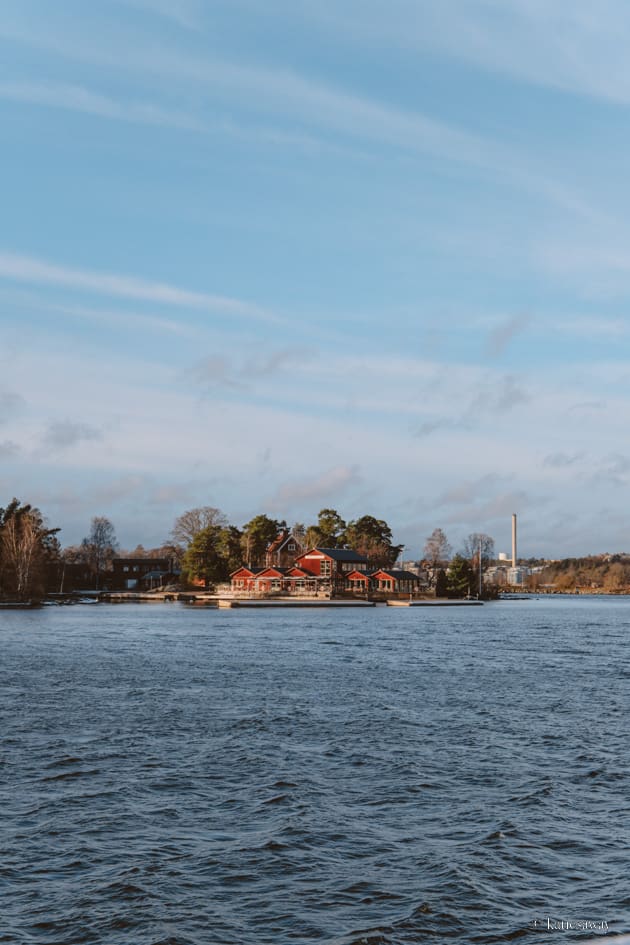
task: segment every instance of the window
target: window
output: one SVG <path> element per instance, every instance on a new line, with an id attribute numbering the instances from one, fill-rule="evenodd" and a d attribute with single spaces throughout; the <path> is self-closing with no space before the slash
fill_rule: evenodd
<path id="1" fill-rule="evenodd" d="M 293 543 L 289 543 L 287 547 L 289 551 L 294 551 L 295 549 L 295 544 Z"/>
<path id="2" fill-rule="evenodd" d="M 322 560 L 320 564 L 320 575 L 323 577 L 329 577 L 331 573 L 331 562 L 327 560 Z"/>

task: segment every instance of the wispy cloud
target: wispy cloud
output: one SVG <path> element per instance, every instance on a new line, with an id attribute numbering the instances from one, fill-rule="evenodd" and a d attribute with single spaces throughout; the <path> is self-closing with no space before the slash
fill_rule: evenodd
<path id="1" fill-rule="evenodd" d="M 0 423 L 4 423 L 18 413 L 20 409 L 24 406 L 25 402 L 22 396 L 12 391 L 4 391 L 0 390 Z"/>
<path id="2" fill-rule="evenodd" d="M 100 439 L 102 435 L 101 431 L 86 424 L 70 420 L 52 422 L 44 434 L 43 441 L 45 448 L 56 450 L 70 448 L 82 442 Z"/>
<path id="3" fill-rule="evenodd" d="M 218 59 L 205 59 L 193 54 L 186 55 L 164 46 L 137 43 L 131 48 L 125 35 L 110 36 L 107 45 L 86 34 L 80 41 L 69 42 L 68 38 L 51 30 L 46 33 L 6 27 L 0 29 L 13 38 L 42 47 L 62 56 L 115 69 L 140 73 L 147 77 L 158 76 L 162 83 L 167 78 L 194 93 L 194 101 L 203 105 L 219 102 L 229 103 L 232 113 L 235 105 L 242 106 L 250 116 L 253 102 L 258 115 L 272 115 L 294 125 L 314 127 L 343 139 L 355 139 L 401 149 L 409 153 L 429 154 L 494 170 L 506 169 L 513 166 L 500 145 L 413 110 L 402 108 L 389 102 L 375 100 L 317 79 L 301 75 L 295 70 L 258 66 L 245 66 Z M 117 108 L 116 103 L 97 95 L 92 103 L 89 93 L 85 101 L 106 113 Z M 278 134 L 296 131 L 287 127 L 275 129 Z M 73 101 L 70 88 L 60 98 Z M 76 105 L 81 105 L 84 97 L 78 92 Z M 37 92 L 45 94 L 45 86 Z"/>
<path id="4" fill-rule="evenodd" d="M 509 374 L 488 378 L 470 385 L 467 391 L 463 391 L 457 402 L 464 400 L 468 395 L 468 405 L 465 409 L 454 412 L 450 400 L 444 405 L 442 415 L 424 419 L 412 424 L 411 431 L 415 436 L 424 437 L 439 431 L 469 429 L 477 426 L 489 416 L 507 413 L 529 402 L 531 398 L 528 392 L 523 389 L 515 376 Z"/>
<path id="5" fill-rule="evenodd" d="M 630 458 L 622 454 L 616 453 L 603 456 L 593 473 L 585 474 L 584 478 L 587 483 L 597 486 L 602 486 L 626 487 L 630 482 Z"/>
<path id="6" fill-rule="evenodd" d="M 148 476 L 131 474 L 111 479 L 108 483 L 95 488 L 92 492 L 92 498 L 96 501 L 106 503 L 116 502 L 134 497 L 144 492 L 150 480 Z"/>
<path id="7" fill-rule="evenodd" d="M 584 412 L 601 411 L 606 409 L 606 402 L 599 400 L 593 400 L 591 401 L 584 401 L 570 405 L 567 412 L 578 412 L 576 413 Z"/>
<path id="8" fill-rule="evenodd" d="M 20 451 L 20 447 L 15 442 L 8 440 L 0 441 L 0 461 L 12 458 L 18 455 Z"/>
<path id="9" fill-rule="evenodd" d="M 529 394 L 519 386 L 516 378 L 512 375 L 507 375 L 482 385 L 481 385 L 475 394 L 469 407 L 466 416 L 472 420 L 479 412 L 486 413 L 507 412 L 520 405 L 527 403 L 530 399 Z"/>
<path id="10" fill-rule="evenodd" d="M 203 8 L 200 0 L 117 0 L 120 4 L 156 15 L 189 30 L 198 30 L 203 22 Z"/>
<path id="11" fill-rule="evenodd" d="M 0 277 L 23 283 L 59 286 L 68 289 L 172 306 L 179 306 L 276 323 L 282 323 L 279 317 L 257 306 L 237 299 L 193 291 L 164 283 L 146 281 L 136 277 L 98 272 L 91 270 L 69 268 L 50 262 L 14 253 L 0 252 Z"/>
<path id="12" fill-rule="evenodd" d="M 479 499 L 495 492 L 502 478 L 494 474 L 488 474 L 473 480 L 468 480 L 460 483 L 441 494 L 436 500 L 436 504 L 440 506 L 458 504 L 466 504 Z"/>
<path id="13" fill-rule="evenodd" d="M 453 122 L 440 121 L 429 114 L 386 99 L 377 99 L 291 68 L 274 67 L 263 64 L 249 65 L 182 52 L 171 44 L 157 43 L 147 44 L 139 34 L 133 43 L 125 32 L 108 24 L 101 41 L 73 24 L 73 35 L 49 25 L 46 31 L 14 24 L 0 24 L 0 33 L 58 55 L 115 71 L 141 75 L 145 82 L 178 89 L 180 100 L 191 104 L 180 120 L 187 126 L 216 130 L 283 144 L 334 147 L 341 150 L 360 143 L 379 156 L 384 148 L 397 150 L 405 156 L 433 156 L 495 175 L 524 187 L 569 212 L 589 220 L 598 215 L 575 188 L 572 192 L 560 176 L 548 176 L 537 162 L 525 159 L 515 148 L 486 134 L 478 134 Z M 484 24 L 487 10 L 470 3 L 467 14 L 452 4 L 421 1 L 421 10 L 407 0 L 397 0 L 398 14 L 383 17 L 382 8 L 373 3 L 366 12 L 361 4 L 346 5 L 336 18 L 336 35 L 359 35 L 371 27 L 381 43 L 392 38 L 390 26 L 398 20 L 405 42 L 435 43 L 442 52 L 466 55 L 466 36 L 483 37 L 484 27 L 475 22 L 475 14 Z M 89 92 L 84 104 L 101 110 L 103 116 L 164 123 L 179 119 L 171 110 L 117 103 L 96 93 L 93 103 Z M 59 99 L 72 103 L 74 97 L 66 90 Z M 73 107 L 83 107 L 83 96 L 79 93 Z M 293 4 L 286 16 L 296 15 Z M 270 117 L 275 127 L 267 127 Z M 338 27 L 347 21 L 348 29 Z M 491 32 L 487 44 L 493 45 Z"/>
<path id="14" fill-rule="evenodd" d="M 210 355 L 197 362 L 186 374 L 198 385 L 204 390 L 212 390 L 216 388 L 224 388 L 236 390 L 245 389 L 246 385 L 240 372 L 227 357 L 220 355 Z"/>
<path id="15" fill-rule="evenodd" d="M 630 17 L 625 0 L 599 0 L 596 6 L 589 0 L 574 0 L 570 3 L 550 3 L 546 0 L 441 0 L 391 0 L 386 11 L 376 0 L 348 0 L 331 14 L 314 5 L 301 8 L 306 15 L 328 23 L 329 27 L 352 37 L 353 43 L 385 43 L 409 49 L 428 49 L 471 64 L 485 71 L 504 74 L 518 80 L 567 92 L 627 104 L 630 100 L 630 66 L 626 55 L 630 37 Z"/>
<path id="16" fill-rule="evenodd" d="M 351 486 L 355 487 L 362 481 L 357 466 L 340 465 L 332 468 L 316 476 L 298 481 L 293 481 L 282 485 L 268 503 L 269 507 L 275 509 L 283 509 L 297 502 L 312 501 L 318 501 L 338 497 Z"/>
<path id="17" fill-rule="evenodd" d="M 445 517 L 445 522 L 450 525 L 455 524 L 462 526 L 466 524 L 478 526 L 482 528 L 496 528 L 497 524 L 504 522 L 506 526 L 511 514 L 523 508 L 527 508 L 533 505 L 540 506 L 547 503 L 547 497 L 537 495 L 534 500 L 532 495 L 523 490 L 513 490 L 497 494 L 484 501 L 471 503 L 467 505 L 458 506 L 454 511 Z"/>
<path id="18" fill-rule="evenodd" d="M 0 99 L 38 106 L 50 107 L 79 112 L 99 117 L 136 123 L 173 127 L 198 131 L 204 130 L 203 125 L 199 120 L 180 111 L 167 110 L 154 104 L 145 103 L 119 102 L 112 98 L 77 85 L 48 82 L 0 81 Z"/>
<path id="19" fill-rule="evenodd" d="M 552 468 L 563 469 L 574 466 L 582 461 L 585 456 L 585 452 L 582 451 L 569 454 L 562 452 L 555 452 L 544 457 L 543 462 L 543 466 Z"/>
<path id="20" fill-rule="evenodd" d="M 489 333 L 486 345 L 486 352 L 491 358 L 496 358 L 503 354 L 517 334 L 523 331 L 527 328 L 529 320 L 526 316 L 520 315 L 515 315 L 507 319 L 497 326 Z"/>
<path id="21" fill-rule="evenodd" d="M 315 354 L 312 348 L 303 346 L 288 346 L 269 351 L 263 351 L 251 356 L 230 357 L 218 354 L 211 355 L 198 361 L 186 372 L 186 376 L 205 389 L 223 388 L 237 390 L 244 390 L 251 386 L 252 381 L 278 377 L 283 373 L 302 366 L 308 361 L 312 360 Z"/>

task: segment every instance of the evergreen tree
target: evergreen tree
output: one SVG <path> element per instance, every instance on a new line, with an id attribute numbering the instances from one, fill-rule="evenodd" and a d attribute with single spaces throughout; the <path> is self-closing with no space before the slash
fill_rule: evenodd
<path id="1" fill-rule="evenodd" d="M 473 570 L 468 560 L 461 555 L 456 554 L 451 561 L 447 575 L 447 596 L 456 599 L 461 599 L 473 595 L 475 576 Z"/>

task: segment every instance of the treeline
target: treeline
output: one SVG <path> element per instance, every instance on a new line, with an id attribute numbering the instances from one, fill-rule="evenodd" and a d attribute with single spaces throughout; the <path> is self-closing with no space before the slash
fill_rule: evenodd
<path id="1" fill-rule="evenodd" d="M 321 509 L 315 522 L 308 524 L 297 522 L 289 526 L 286 521 L 259 514 L 240 527 L 232 524 L 220 509 L 208 505 L 188 510 L 176 518 L 169 534 L 160 547 L 147 549 L 140 545 L 127 552 L 120 548 L 113 523 L 105 516 L 96 516 L 91 521 L 88 533 L 79 544 L 62 548 L 57 537 L 59 529 L 50 527 L 39 509 L 14 498 L 6 508 L 0 508 L 0 598 L 22 600 L 41 597 L 47 590 L 66 591 L 74 587 L 100 589 L 107 586 L 114 556 L 166 559 L 181 575 L 182 583 L 203 581 L 207 586 L 225 581 L 239 565 L 263 566 L 268 546 L 283 532 L 292 534 L 302 547 L 350 548 L 367 557 L 371 567 L 393 568 L 404 546 L 394 543 L 392 531 L 386 521 L 367 515 L 347 521 L 333 508 Z M 479 569 L 485 569 L 494 558 L 494 540 L 483 533 L 471 533 L 459 553 L 453 556 L 450 544 L 442 529 L 436 528 L 426 540 L 423 560 L 418 562 L 438 596 L 467 596 L 477 594 L 479 587 Z M 610 583 L 626 580 L 625 566 L 615 563 L 608 568 Z"/>
<path id="2" fill-rule="evenodd" d="M 556 591 L 571 591 L 579 588 L 605 591 L 609 593 L 618 593 L 627 592 L 630 587 L 630 557 L 623 555 L 614 555 L 603 558 L 599 556 L 591 556 L 579 558 L 569 558 L 547 564 L 541 572 L 531 576 L 530 583 L 533 589 L 542 585 L 553 585 Z"/>
<path id="3" fill-rule="evenodd" d="M 121 550 L 113 523 L 102 515 L 93 518 L 87 535 L 79 544 L 62 548 L 57 537 L 59 528 L 50 528 L 39 509 L 13 498 L 5 510 L 0 508 L 0 598 L 22 600 L 42 597 L 46 590 L 65 591 L 74 586 L 99 589 L 106 585 L 114 556 L 169 559 L 181 571 L 183 583 L 200 580 L 209 585 L 223 581 L 243 562 L 253 566 L 264 565 L 266 549 L 282 531 L 290 532 L 304 548 L 319 546 L 331 548 L 351 547 L 367 557 L 374 567 L 393 565 L 404 546 L 394 544 L 392 532 L 387 522 L 368 515 L 346 522 L 335 509 L 321 509 L 314 524 L 295 523 L 289 527 L 286 521 L 259 514 L 240 527 L 230 523 L 226 515 L 218 508 L 207 506 L 191 509 L 177 517 L 169 534 L 161 546 L 147 549 L 140 545 L 129 551 Z"/>
<path id="4" fill-rule="evenodd" d="M 315 547 L 338 548 L 349 547 L 366 556 L 374 567 L 392 567 L 404 546 L 394 544 L 392 531 L 386 522 L 369 515 L 346 522 L 336 510 L 327 508 L 320 511 L 316 522 L 308 525 L 298 522 L 289 526 L 286 521 L 259 514 L 240 528 L 230 524 L 220 510 L 208 507 L 188 511 L 177 519 L 171 533 L 172 540 L 181 553 L 182 577 L 183 581 L 202 580 L 208 585 L 227 580 L 230 574 L 243 562 L 251 566 L 264 566 L 267 547 L 283 532 L 290 533 L 304 549 Z"/>

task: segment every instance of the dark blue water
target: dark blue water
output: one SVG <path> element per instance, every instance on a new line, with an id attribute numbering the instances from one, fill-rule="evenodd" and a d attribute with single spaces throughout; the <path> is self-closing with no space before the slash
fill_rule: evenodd
<path id="1" fill-rule="evenodd" d="M 610 930 L 630 929 L 630 661 L 630 600 L 546 599 L 442 610 L 217 611 L 173 605 L 57 607 L 37 612 L 0 612 L 0 943 L 132 945 L 253 945 L 320 942 L 329 945 L 390 945 L 447 940 L 455 943 L 540 942 L 534 921 L 607 921 Z M 555 932 L 565 942 L 585 933 Z"/>

